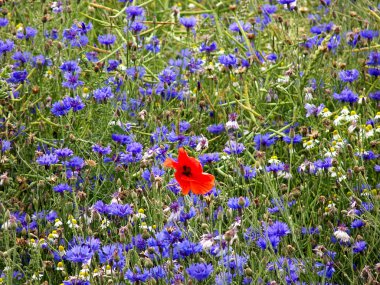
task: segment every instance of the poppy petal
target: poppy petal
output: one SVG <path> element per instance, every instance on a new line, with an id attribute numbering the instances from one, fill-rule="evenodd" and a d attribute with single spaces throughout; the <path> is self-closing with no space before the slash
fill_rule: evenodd
<path id="1" fill-rule="evenodd" d="M 163 166 L 170 168 L 177 168 L 178 166 L 178 162 L 177 162 L 170 158 L 167 158 L 163 164 Z"/>
<path id="2" fill-rule="evenodd" d="M 184 148 L 180 148 L 179 150 L 178 161 L 178 167 L 181 168 L 183 167 L 181 166 L 186 166 L 190 168 L 193 175 L 198 175 L 202 173 L 203 171 L 203 169 L 201 163 L 196 159 L 192 157 L 189 157 L 185 149 Z"/>
<path id="3" fill-rule="evenodd" d="M 175 173 L 175 177 L 181 188 L 183 194 L 186 195 L 189 193 L 190 189 L 191 183 L 185 179 L 182 179 L 182 174 L 181 176 L 180 172 L 176 171 Z"/>
<path id="4" fill-rule="evenodd" d="M 192 181 L 191 180 L 190 185 L 191 191 L 195 194 L 199 194 L 203 195 L 206 194 L 211 191 L 214 186 L 215 182 L 215 178 L 213 175 L 205 173 L 203 173 L 199 178 L 198 180 Z"/>

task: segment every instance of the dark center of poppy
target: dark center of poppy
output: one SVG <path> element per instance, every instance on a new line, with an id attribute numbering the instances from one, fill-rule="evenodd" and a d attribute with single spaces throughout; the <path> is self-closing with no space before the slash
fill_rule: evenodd
<path id="1" fill-rule="evenodd" d="M 187 166 L 183 166 L 183 169 L 182 174 L 188 177 L 192 176 L 191 175 L 191 168 Z"/>

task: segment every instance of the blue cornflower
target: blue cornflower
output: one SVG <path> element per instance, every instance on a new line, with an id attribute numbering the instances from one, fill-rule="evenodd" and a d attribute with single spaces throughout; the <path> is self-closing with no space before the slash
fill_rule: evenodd
<path id="1" fill-rule="evenodd" d="M 57 155 L 55 154 L 44 154 L 42 155 L 36 159 L 36 161 L 37 163 L 46 167 L 47 167 L 54 164 L 58 163 L 59 160 Z"/>
<path id="2" fill-rule="evenodd" d="M 228 207 L 235 210 L 240 210 L 249 206 L 250 204 L 250 202 L 249 198 L 245 197 L 232 197 L 234 198 L 230 198 L 227 203 Z"/>
<path id="3" fill-rule="evenodd" d="M 67 250 L 65 255 L 64 258 L 69 261 L 76 263 L 86 263 L 91 260 L 92 257 L 94 253 L 89 245 L 85 244 L 80 244 L 82 245 L 75 245 L 70 248 L 72 249 Z"/>
<path id="4" fill-rule="evenodd" d="M 143 149 L 143 145 L 140 143 L 136 142 L 132 142 L 132 143 L 127 144 L 126 150 L 131 153 L 136 154 L 137 154 L 141 153 Z"/>
<path id="5" fill-rule="evenodd" d="M 72 107 L 73 112 L 76 112 L 82 110 L 85 106 L 85 105 L 80 97 L 77 94 L 77 96 L 73 98 L 74 97 L 65 97 L 63 101 L 66 104 L 70 105 L 71 109 Z"/>
<path id="6" fill-rule="evenodd" d="M 174 250 L 176 251 L 175 252 L 174 256 L 178 255 L 177 258 L 184 258 L 188 256 L 196 254 L 202 251 L 203 249 L 202 245 L 198 243 L 193 243 L 186 239 L 185 240 L 180 242 L 176 244 Z"/>
<path id="7" fill-rule="evenodd" d="M 79 74 L 75 73 L 67 72 L 64 75 L 64 77 L 66 81 L 62 82 L 62 86 L 67 88 L 75 90 L 78 86 L 80 86 L 84 84 L 82 80 L 81 82 L 79 79 Z"/>
<path id="8" fill-rule="evenodd" d="M 219 134 L 225 131 L 225 127 L 223 123 L 219 124 L 211 125 L 207 127 L 207 131 L 213 134 Z"/>
<path id="9" fill-rule="evenodd" d="M 257 134 L 254 138 L 255 148 L 258 150 L 264 150 L 275 143 L 276 142 L 276 138 L 275 137 L 271 137 L 271 133 L 267 133 L 263 135 L 259 134 Z"/>
<path id="10" fill-rule="evenodd" d="M 370 53 L 366 62 L 367 65 L 374 66 L 380 65 L 380 52 L 373 51 L 371 52 Z"/>
<path id="11" fill-rule="evenodd" d="M 66 191 L 68 192 L 72 192 L 72 187 L 65 183 L 61 183 L 63 184 L 59 184 L 53 187 L 53 190 L 58 193 L 62 193 Z"/>
<path id="12" fill-rule="evenodd" d="M 118 269 L 123 269 L 125 265 L 125 259 L 124 252 L 122 244 L 115 243 L 115 244 L 106 245 L 101 248 L 98 252 L 100 264 L 109 264 L 111 263 L 113 268 Z"/>
<path id="13" fill-rule="evenodd" d="M 145 12 L 144 8 L 137 6 L 130 6 L 126 8 L 126 10 L 127 18 L 132 20 L 133 21 L 134 21 L 136 17 L 143 17 Z"/>
<path id="14" fill-rule="evenodd" d="M 213 162 L 217 162 L 221 160 L 220 159 L 219 153 L 207 153 L 200 155 L 198 158 L 202 165 L 208 164 Z"/>
<path id="15" fill-rule="evenodd" d="M 167 274 L 165 268 L 162 266 L 155 266 L 149 270 L 150 272 L 151 277 L 157 280 L 165 278 Z"/>
<path id="16" fill-rule="evenodd" d="M 373 40 L 374 38 L 379 36 L 379 32 L 375 30 L 363 30 L 359 32 L 361 37 L 369 40 Z"/>
<path id="17" fill-rule="evenodd" d="M 132 67 L 126 70 L 126 74 L 133 80 L 139 79 L 143 78 L 146 73 L 146 71 L 144 67 L 140 66 L 136 67 Z"/>
<path id="18" fill-rule="evenodd" d="M 80 73 L 81 71 L 81 69 L 76 61 L 66 61 L 60 66 L 60 70 L 65 73 Z"/>
<path id="19" fill-rule="evenodd" d="M 0 139 L 0 150 L 3 152 L 7 151 L 11 149 L 11 145 L 10 141 L 6 140 L 4 140 Z"/>
<path id="20" fill-rule="evenodd" d="M 8 39 L 4 41 L 0 40 L 0 54 L 6 54 L 8 52 L 12 51 L 14 47 L 14 42 L 11 40 Z"/>
<path id="21" fill-rule="evenodd" d="M 63 285 L 91 285 L 90 281 L 87 280 L 74 277 L 71 277 L 70 280 L 67 280 L 63 281 Z"/>
<path id="22" fill-rule="evenodd" d="M 67 148 L 60 148 L 62 149 L 57 149 L 53 152 L 60 158 L 64 158 L 69 157 L 73 155 L 73 151 L 71 149 Z"/>
<path id="23" fill-rule="evenodd" d="M 304 106 L 307 112 L 306 117 L 308 117 L 312 115 L 317 116 L 321 113 L 325 106 L 323 103 L 318 106 L 316 106 L 313 104 L 306 103 L 305 106 Z"/>
<path id="24" fill-rule="evenodd" d="M 200 52 L 203 52 L 210 53 L 216 50 L 217 48 L 217 43 L 215 42 L 210 43 L 212 44 L 207 45 L 207 44 L 203 42 L 200 47 Z"/>
<path id="25" fill-rule="evenodd" d="M 103 103 L 107 101 L 109 99 L 114 97 L 114 95 L 112 92 L 112 91 L 111 87 L 107 86 L 104 87 L 99 89 L 97 89 L 93 92 L 93 96 L 97 103 Z"/>
<path id="26" fill-rule="evenodd" d="M 149 279 L 150 277 L 150 272 L 147 270 L 143 270 L 143 272 L 140 268 L 136 266 L 133 271 L 129 269 L 125 274 L 124 277 L 129 281 L 132 283 L 139 283 L 137 284 L 143 283 Z"/>
<path id="27" fill-rule="evenodd" d="M 51 59 L 46 58 L 45 56 L 41 54 L 42 55 L 38 55 L 32 58 L 32 66 L 35 67 L 51 66 L 52 64 L 52 63 Z"/>
<path id="28" fill-rule="evenodd" d="M 112 34 L 107 34 L 103 35 L 99 35 L 98 38 L 99 43 L 107 46 L 108 47 L 114 44 L 116 40 L 116 36 Z"/>
<path id="29" fill-rule="evenodd" d="M 355 242 L 352 249 L 353 249 L 353 253 L 359 253 L 365 250 L 367 246 L 367 243 L 364 241 L 357 241 L 359 242 Z"/>
<path id="30" fill-rule="evenodd" d="M 9 20 L 6 18 L 0 18 L 0 27 L 4 27 L 8 25 L 9 24 Z"/>
<path id="31" fill-rule="evenodd" d="M 107 155 L 111 153 L 112 151 L 110 146 L 109 145 L 105 147 L 102 146 L 98 144 L 96 144 L 92 146 L 92 151 L 98 153 L 100 155 Z"/>
<path id="32" fill-rule="evenodd" d="M 329 279 L 332 278 L 333 274 L 335 271 L 334 267 L 334 263 L 333 262 L 329 262 L 326 264 L 322 264 L 324 263 L 317 262 L 315 265 L 315 267 L 319 269 L 321 268 L 323 269 L 317 272 L 318 276 L 324 277 Z"/>
<path id="33" fill-rule="evenodd" d="M 359 228 L 365 226 L 365 222 L 359 219 L 354 220 L 351 224 L 351 228 Z"/>
<path id="34" fill-rule="evenodd" d="M 133 142 L 133 138 L 131 136 L 122 134 L 112 134 L 111 136 L 112 140 L 120 144 L 124 144 L 123 145 Z"/>
<path id="35" fill-rule="evenodd" d="M 24 64 L 30 61 L 31 55 L 31 53 L 27 52 L 16 51 L 12 56 L 12 59 L 16 61 L 18 61 L 20 62 L 15 65 L 18 66 L 19 66 Z"/>
<path id="36" fill-rule="evenodd" d="M 272 14 L 276 12 L 277 10 L 277 6 L 275 5 L 265 4 L 261 6 L 261 11 L 265 13 L 266 14 Z"/>
<path id="37" fill-rule="evenodd" d="M 250 22 L 239 21 L 239 23 L 238 25 L 238 23 L 237 22 L 233 23 L 229 26 L 229 30 L 233 32 L 237 32 L 241 33 L 242 32 L 239 27 L 239 25 L 240 23 L 240 25 L 243 31 L 246 32 L 250 32 L 252 29 L 252 24 L 248 23 Z"/>
<path id="38" fill-rule="evenodd" d="M 172 69 L 169 67 L 167 67 L 160 73 L 158 77 L 161 82 L 164 83 L 168 83 L 166 84 L 170 85 L 175 81 L 176 81 L 177 76 L 177 72 L 176 72 Z"/>
<path id="39" fill-rule="evenodd" d="M 75 156 L 76 157 L 72 157 L 69 161 L 67 161 L 63 164 L 67 166 L 65 167 L 71 168 L 76 170 L 80 170 L 81 169 L 85 166 L 85 162 L 81 157 Z"/>
<path id="40" fill-rule="evenodd" d="M 191 16 L 192 17 L 181 17 L 179 20 L 180 23 L 188 30 L 189 30 L 195 27 L 197 23 L 197 21 L 195 17 Z"/>
<path id="41" fill-rule="evenodd" d="M 369 94 L 369 98 L 373 100 L 380 101 L 380 91 L 376 91 L 374 92 L 373 92 Z"/>
<path id="42" fill-rule="evenodd" d="M 107 206 L 107 213 L 110 215 L 112 215 L 124 218 L 125 217 L 133 214 L 133 210 L 131 206 L 128 204 L 123 205 L 121 204 L 113 203 Z"/>
<path id="43" fill-rule="evenodd" d="M 145 47 L 146 50 L 151 52 L 156 53 L 160 52 L 160 42 L 158 38 L 156 37 L 158 36 L 153 36 L 150 41 L 150 43 L 148 43 Z"/>
<path id="44" fill-rule="evenodd" d="M 85 54 L 88 61 L 92 62 L 96 62 L 99 61 L 98 54 L 96 51 L 91 51 L 89 52 L 88 52 Z"/>
<path id="45" fill-rule="evenodd" d="M 294 144 L 301 143 L 302 141 L 302 136 L 300 135 L 296 135 L 293 137 L 287 136 L 283 137 L 283 141 L 288 144 Z"/>
<path id="46" fill-rule="evenodd" d="M 71 105 L 66 101 L 58 101 L 52 104 L 52 106 L 51 111 L 54 116 L 63 116 L 67 114 L 71 109 Z"/>
<path id="47" fill-rule="evenodd" d="M 369 68 L 368 70 L 368 74 L 372 76 L 376 76 L 374 77 L 380 76 L 380 69 L 378 68 Z"/>
<path id="48" fill-rule="evenodd" d="M 288 5 L 296 1 L 297 0 L 277 0 L 279 4 L 286 5 Z"/>
<path id="49" fill-rule="evenodd" d="M 342 90 L 340 94 L 336 93 L 333 94 L 333 98 L 338 100 L 342 102 L 347 102 L 352 104 L 353 103 L 357 102 L 359 98 L 358 95 L 348 88 L 347 87 L 343 90 Z"/>
<path id="50" fill-rule="evenodd" d="M 358 79 L 359 75 L 359 71 L 357 69 L 354 69 L 350 70 L 344 70 L 339 73 L 340 80 L 342 80 L 344 82 L 350 82 L 350 83 Z"/>
<path id="51" fill-rule="evenodd" d="M 193 263 L 195 264 L 191 264 L 186 270 L 190 277 L 198 281 L 202 281 L 206 279 L 210 276 L 213 271 L 213 267 L 212 264 L 200 263 Z"/>
<path id="52" fill-rule="evenodd" d="M 228 154 L 240 154 L 245 150 L 245 146 L 241 143 L 239 143 L 235 141 L 231 141 L 227 142 L 225 147 L 223 151 L 227 153 Z"/>
<path id="53" fill-rule="evenodd" d="M 332 158 L 330 157 L 328 157 L 323 160 L 318 160 L 314 162 L 314 166 L 316 171 L 320 170 L 328 170 L 328 168 L 332 167 Z"/>
<path id="54" fill-rule="evenodd" d="M 226 67 L 231 68 L 237 66 L 237 59 L 235 55 L 231 54 L 227 55 L 220 55 L 218 59 L 220 63 Z"/>
<path id="55" fill-rule="evenodd" d="M 108 61 L 107 72 L 110 72 L 116 70 L 119 65 L 120 65 L 120 61 L 119 60 L 115 60 L 111 59 Z"/>
<path id="56" fill-rule="evenodd" d="M 147 27 L 143 23 L 138 21 L 136 21 L 132 22 L 128 27 L 125 28 L 131 31 L 132 33 L 137 34 L 146 29 Z"/>
<path id="57" fill-rule="evenodd" d="M 28 72 L 25 70 L 21 70 L 23 71 L 15 71 L 11 73 L 10 77 L 7 81 L 7 82 L 15 84 L 22 83 L 26 81 L 27 80 Z"/>
<path id="58" fill-rule="evenodd" d="M 31 27 L 26 27 L 25 29 L 21 29 L 17 31 L 16 36 L 19 39 L 24 39 L 28 40 L 35 37 L 37 33 L 37 30 Z"/>
<path id="59" fill-rule="evenodd" d="M 277 236 L 275 237 L 281 238 L 291 233 L 289 228 L 287 224 L 283 222 L 277 221 L 275 221 L 275 222 L 267 227 L 266 232 L 267 236 L 271 237 L 272 236 Z"/>

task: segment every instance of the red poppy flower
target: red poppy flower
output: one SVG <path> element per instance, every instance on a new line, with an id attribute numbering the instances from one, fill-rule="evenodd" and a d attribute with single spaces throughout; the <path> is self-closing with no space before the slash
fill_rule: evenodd
<path id="1" fill-rule="evenodd" d="M 178 161 L 174 161 L 173 159 L 169 158 L 166 159 L 163 165 L 167 167 L 175 169 L 175 177 L 181 188 L 184 195 L 188 194 L 190 190 L 195 194 L 205 194 L 211 191 L 214 186 L 215 177 L 212 175 L 204 172 L 201 163 L 197 159 L 188 156 L 187 152 L 182 148 L 179 149 Z"/>

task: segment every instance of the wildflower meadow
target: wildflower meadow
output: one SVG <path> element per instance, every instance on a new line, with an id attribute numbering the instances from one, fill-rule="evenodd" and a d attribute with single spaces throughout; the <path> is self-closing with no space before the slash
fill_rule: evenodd
<path id="1" fill-rule="evenodd" d="M 226 284 L 380 284 L 380 1 L 367 0 L 0 0 L 0 285 L 37 285 Z"/>

